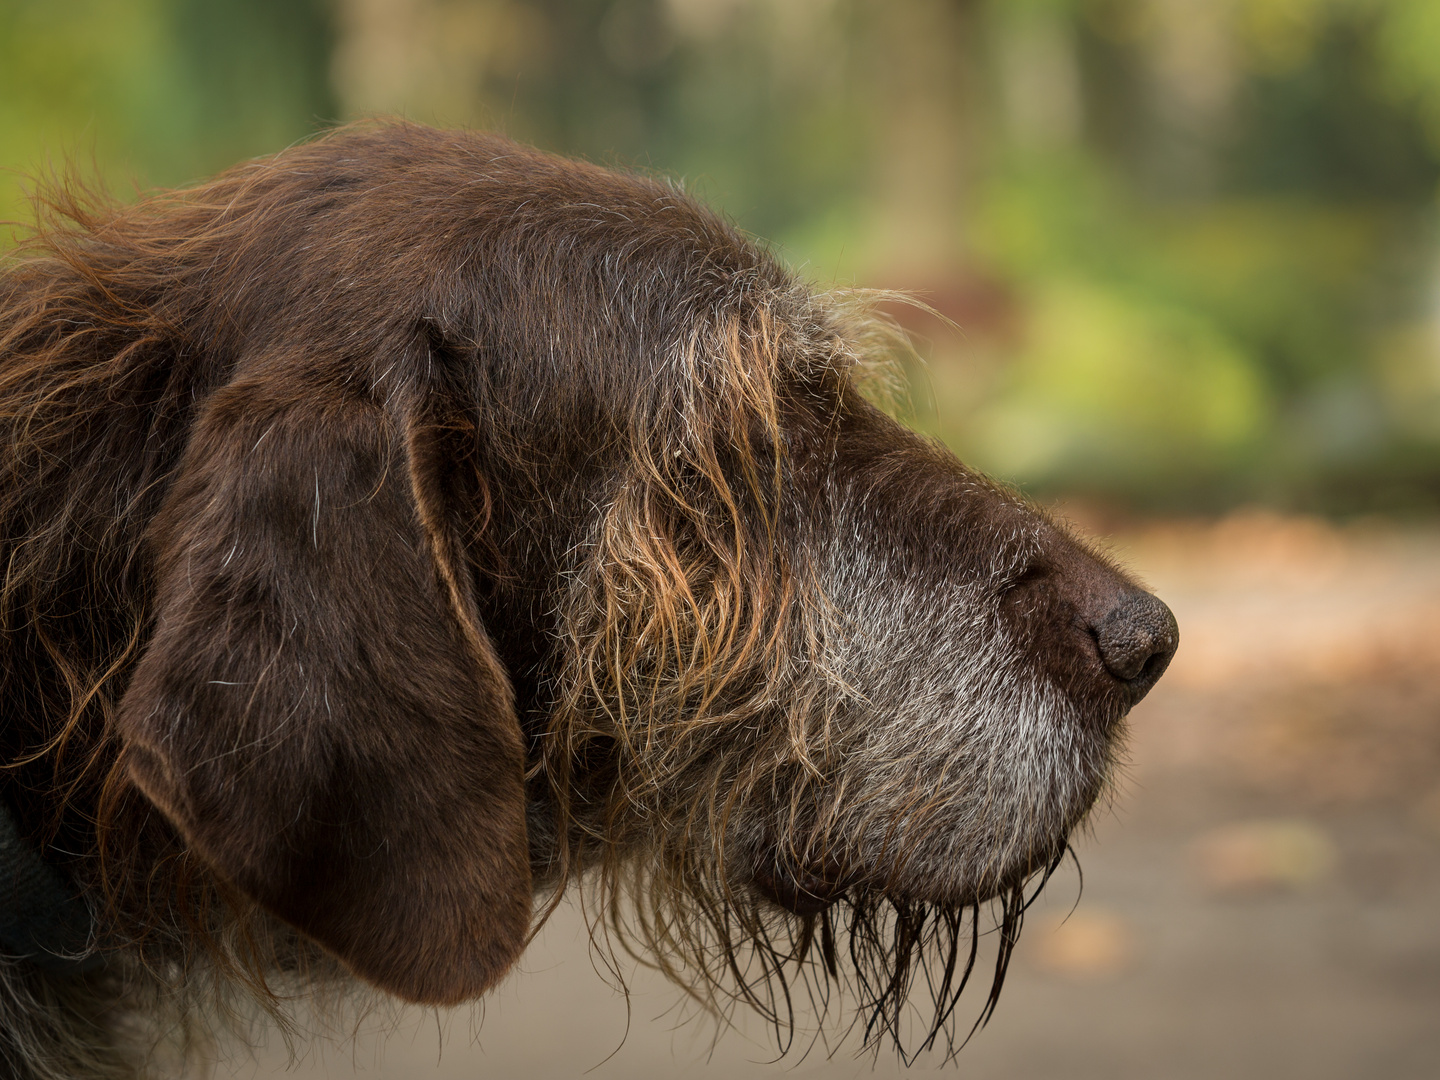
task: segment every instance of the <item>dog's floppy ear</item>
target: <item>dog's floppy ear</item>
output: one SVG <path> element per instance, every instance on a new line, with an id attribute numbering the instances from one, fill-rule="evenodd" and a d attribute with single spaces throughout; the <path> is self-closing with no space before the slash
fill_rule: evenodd
<path id="1" fill-rule="evenodd" d="M 530 879 L 523 809 L 523 750 L 509 682 L 476 615 L 469 574 L 453 532 L 459 510 L 446 480 L 441 428 L 325 387 L 281 392 L 259 379 L 220 389 L 204 406 L 155 528 L 156 626 L 118 711 L 129 775 L 221 877 L 323 945 L 359 976 L 410 1001 L 436 1004 L 457 1002 L 485 991 L 509 968 L 526 941 L 530 911 Z"/>

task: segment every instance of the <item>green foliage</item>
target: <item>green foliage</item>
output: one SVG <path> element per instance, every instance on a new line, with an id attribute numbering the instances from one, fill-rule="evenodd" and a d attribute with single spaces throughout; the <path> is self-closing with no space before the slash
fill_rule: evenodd
<path id="1" fill-rule="evenodd" d="M 1044 476 L 1069 486 L 1102 484 L 1119 491 L 1182 482 L 1213 481 L 1238 464 L 1261 442 L 1271 411 L 1267 388 L 1241 350 L 1214 323 L 1182 307 L 1167 307 L 1150 296 L 1099 287 L 1087 280 L 1054 277 L 1035 288 L 1030 301 L 1027 341 L 1007 372 L 1000 391 L 979 418 L 977 454 L 994 470 L 1010 476 Z"/>
<path id="2" fill-rule="evenodd" d="M 1338 510 L 1433 506 L 1440 498 L 1440 3 L 1420 0 L 415 0 L 0 0 L 0 164 L 29 172 L 75 159 L 114 187 L 187 182 L 249 155 L 273 151 L 337 118 L 397 111 L 431 122 L 488 124 L 553 150 L 675 174 L 820 281 L 916 289 L 961 325 L 959 335 L 916 324 L 932 340 L 917 392 L 935 406 L 921 421 L 978 463 L 1038 492 L 1076 491 L 1141 505 L 1208 507 L 1252 499 Z M 18 177 L 0 179 L 0 217 L 24 217 Z"/>
<path id="3" fill-rule="evenodd" d="M 1061 24 L 1079 59 L 1086 129 L 1065 145 L 1033 148 L 1002 128 L 990 141 L 987 174 L 973 205 L 970 255 L 1014 291 L 1021 314 L 1021 333 L 999 346 L 1001 370 L 986 395 L 951 410 L 941 433 L 990 468 L 1039 491 L 1079 491 L 1141 504 L 1202 507 L 1253 499 L 1332 510 L 1433 508 L 1440 497 L 1440 328 L 1434 198 L 1440 173 L 1432 102 L 1440 102 L 1440 7 L 1420 0 L 1242 0 L 1208 9 L 1225 46 L 1200 59 L 1224 69 L 1218 73 L 1177 52 L 1152 22 L 1159 5 L 1136 2 L 1073 6 Z"/>
<path id="4" fill-rule="evenodd" d="M 0 218 L 19 221 L 29 216 L 21 185 L 24 176 L 77 169 L 122 192 L 130 187 L 182 183 L 301 138 L 337 114 L 327 70 L 332 34 L 321 0 L 0 0 L 0 161 L 11 173 L 0 179 Z"/>

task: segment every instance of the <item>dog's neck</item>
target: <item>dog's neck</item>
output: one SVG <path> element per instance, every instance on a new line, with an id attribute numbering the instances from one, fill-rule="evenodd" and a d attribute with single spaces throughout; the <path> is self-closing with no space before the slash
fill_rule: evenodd
<path id="1" fill-rule="evenodd" d="M 98 967 L 104 959 L 92 946 L 93 917 L 63 874 L 49 864 L 21 834 L 11 810 L 0 799 L 0 949 L 13 956 L 26 958 L 46 970 L 72 974 Z"/>

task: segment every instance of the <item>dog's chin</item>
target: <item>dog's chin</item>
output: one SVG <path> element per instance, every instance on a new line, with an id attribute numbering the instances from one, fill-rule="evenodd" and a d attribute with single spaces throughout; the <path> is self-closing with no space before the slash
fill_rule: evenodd
<path id="1" fill-rule="evenodd" d="M 1039 866 L 992 878 L 969 889 L 942 892 L 934 889 L 914 890 L 899 888 L 882 888 L 861 883 L 848 885 L 830 882 L 802 873 L 793 874 L 757 873 L 752 882 L 755 892 L 766 901 L 791 914 L 802 917 L 819 916 L 845 899 L 856 903 L 863 897 L 911 906 L 922 905 L 938 908 L 962 909 L 975 906 L 1009 893 L 1016 887 L 1046 870 L 1048 866 Z"/>
<path id="2" fill-rule="evenodd" d="M 839 871 L 813 867 L 799 867 L 786 860 L 777 859 L 763 864 L 753 872 L 752 883 L 755 890 L 760 896 L 781 908 L 800 916 L 818 915 L 832 906 L 858 884 L 854 876 Z"/>
<path id="3" fill-rule="evenodd" d="M 1023 847 L 1027 854 L 1021 857 L 1012 846 L 994 853 L 955 852 L 949 860 L 952 873 L 936 872 L 936 868 L 898 870 L 894 868 L 845 868 L 836 860 L 824 865 L 801 865 L 780 856 L 762 860 L 751 875 L 751 886 L 758 895 L 781 909 L 802 917 L 819 915 L 845 899 L 857 900 L 862 894 L 906 905 L 924 905 L 942 908 L 965 908 L 983 904 L 1053 870 L 1068 846 L 1068 829 L 1033 839 Z M 966 872 L 965 868 L 984 867 L 982 872 Z"/>

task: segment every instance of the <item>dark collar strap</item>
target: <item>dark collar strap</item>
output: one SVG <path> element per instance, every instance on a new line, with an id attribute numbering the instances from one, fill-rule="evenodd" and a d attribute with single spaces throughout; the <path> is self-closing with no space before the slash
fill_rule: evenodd
<path id="1" fill-rule="evenodd" d="M 92 947 L 93 922 L 89 909 L 62 874 L 44 860 L 21 835 L 11 811 L 0 800 L 0 951 L 29 960 L 48 971 L 71 974 L 99 966 L 104 960 Z"/>

